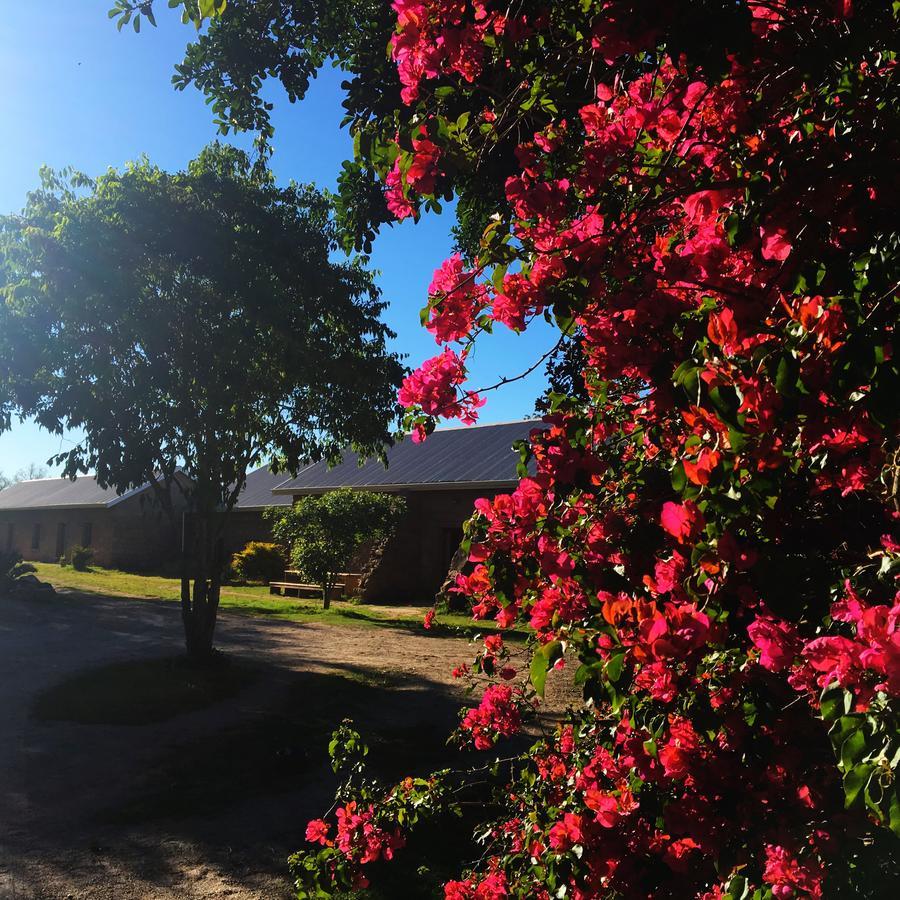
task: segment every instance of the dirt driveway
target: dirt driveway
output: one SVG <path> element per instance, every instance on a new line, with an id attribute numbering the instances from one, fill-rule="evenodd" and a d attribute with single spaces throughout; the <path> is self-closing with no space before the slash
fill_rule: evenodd
<path id="1" fill-rule="evenodd" d="M 451 667 L 473 653 L 465 640 L 424 635 L 391 627 L 342 627 L 220 615 L 217 644 L 232 658 L 252 664 L 261 674 L 234 698 L 154 725 L 111 726 L 37 720 L 31 707 L 37 694 L 83 669 L 114 662 L 176 654 L 182 645 L 179 612 L 176 604 L 60 594 L 40 601 L 3 600 L 0 610 L 0 898 L 90 898 L 96 900 L 169 900 L 173 898 L 277 898 L 290 895 L 285 866 L 286 854 L 302 845 L 305 822 L 328 806 L 335 786 L 319 737 L 350 712 L 369 725 L 395 729 L 385 751 L 403 764 L 454 727 L 461 695 L 450 677 Z M 207 784 L 195 795 L 178 769 L 179 753 L 190 757 L 200 746 L 211 761 Z M 315 708 L 315 740 L 303 741 L 309 708 Z M 361 694 L 349 692 L 346 685 L 360 684 Z M 253 737 L 257 733 L 276 736 L 262 741 Z"/>

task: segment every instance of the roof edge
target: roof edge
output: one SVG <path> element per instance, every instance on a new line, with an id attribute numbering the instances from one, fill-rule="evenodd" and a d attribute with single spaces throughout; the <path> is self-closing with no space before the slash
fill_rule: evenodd
<path id="1" fill-rule="evenodd" d="M 273 490 L 273 494 L 297 496 L 311 494 L 320 494 L 339 489 L 364 490 L 374 492 L 394 492 L 399 491 L 422 492 L 431 490 L 435 491 L 461 489 L 476 489 L 514 487 L 520 482 L 517 478 L 493 481 L 451 482 L 380 484 L 351 484 L 298 488 L 278 488 Z"/>
<path id="2" fill-rule="evenodd" d="M 0 507 L 0 517 L 5 513 L 34 512 L 38 512 L 46 510 L 100 510 L 107 509 L 108 505 L 104 502 L 97 502 L 95 503 L 50 504 L 44 504 L 37 506 L 20 506 Z"/>

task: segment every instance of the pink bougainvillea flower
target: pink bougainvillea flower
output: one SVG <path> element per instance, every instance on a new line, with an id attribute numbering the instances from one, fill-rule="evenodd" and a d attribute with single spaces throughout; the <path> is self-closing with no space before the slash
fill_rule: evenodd
<path id="1" fill-rule="evenodd" d="M 760 235 L 762 243 L 761 252 L 764 259 L 780 262 L 786 260 L 792 250 L 792 246 L 787 237 L 787 229 L 779 227 L 760 226 Z"/>
<path id="2" fill-rule="evenodd" d="M 693 501 L 686 501 L 680 504 L 668 500 L 663 506 L 660 519 L 663 529 L 681 543 L 691 543 L 697 540 L 705 524 L 704 516 Z"/>
<path id="3" fill-rule="evenodd" d="M 762 666 L 770 671 L 779 672 L 788 668 L 800 651 L 801 643 L 795 627 L 786 622 L 767 617 L 759 617 L 747 627 L 748 636 L 760 653 L 759 661 Z"/>

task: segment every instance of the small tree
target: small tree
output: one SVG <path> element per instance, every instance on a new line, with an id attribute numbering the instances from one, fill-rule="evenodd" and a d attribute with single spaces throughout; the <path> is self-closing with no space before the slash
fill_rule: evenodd
<path id="1" fill-rule="evenodd" d="M 379 454 L 388 438 L 402 366 L 384 345 L 391 333 L 379 318 L 384 306 L 370 273 L 357 261 L 333 261 L 337 247 L 329 200 L 309 186 L 276 187 L 273 178 L 235 148 L 212 145 L 183 171 L 169 174 L 144 160 L 94 179 L 44 171 L 42 189 L 30 195 L 23 215 L 0 219 L 0 373 L 0 413 L 11 408 L 54 432 L 82 428 L 85 440 L 55 460 L 69 477 L 93 469 L 100 484 L 123 491 L 149 482 L 176 530 L 182 527 L 177 490 L 184 491 L 190 524 L 182 531 L 182 609 L 188 653 L 201 659 L 211 653 L 223 567 L 220 536 L 250 468 L 276 457 L 290 471 L 304 461 L 335 457 L 348 443 L 368 455 Z"/>
<path id="2" fill-rule="evenodd" d="M 322 495 L 301 498 L 292 507 L 285 509 L 274 507 L 268 511 L 276 540 L 288 549 L 293 563 L 301 573 L 321 587 L 324 608 L 329 608 L 331 592 L 337 582 L 338 573 L 346 570 L 363 545 L 379 543 L 392 535 L 405 508 L 404 499 L 394 495 L 341 488 Z"/>
<path id="3" fill-rule="evenodd" d="M 33 462 L 26 467 L 21 468 L 11 477 L 6 475 L 0 470 L 0 491 L 1 491 L 13 484 L 23 481 L 41 479 L 48 477 L 48 469 Z M 2 420 L 0 420 L 0 425 L 2 425 Z"/>

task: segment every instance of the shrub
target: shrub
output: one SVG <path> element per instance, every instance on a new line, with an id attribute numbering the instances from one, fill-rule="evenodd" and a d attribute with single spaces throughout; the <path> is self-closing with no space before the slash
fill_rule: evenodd
<path id="1" fill-rule="evenodd" d="M 260 582 L 267 583 L 271 581 L 278 580 L 284 575 L 285 561 L 282 551 L 276 543 L 254 542 L 249 543 L 240 551 L 233 555 L 230 566 L 233 577 L 237 580 L 247 582 Z"/>
<path id="2" fill-rule="evenodd" d="M 342 177 L 342 213 L 361 247 L 386 216 L 416 219 L 456 196 L 456 253 L 436 271 L 421 319 L 443 348 L 405 380 L 399 395 L 417 440 L 427 439 L 438 418 L 476 419 L 484 398 L 467 384 L 467 366 L 490 331 L 557 323 L 560 347 L 574 333 L 582 346 L 583 370 L 546 398 L 549 430 L 532 436 L 516 490 L 481 502 L 466 532 L 471 570 L 456 582 L 479 617 L 531 630 L 526 663 L 490 633 L 467 674 L 482 698 L 462 719 L 458 736 L 488 755 L 482 763 L 380 786 L 365 776 L 360 738 L 344 727 L 332 743 L 335 767 L 348 772 L 331 818 L 308 823 L 310 850 L 292 859 L 300 898 L 339 895 L 381 876 L 379 860 L 416 853 L 417 826 L 434 816 L 478 809 L 477 839 L 444 889 L 446 900 L 534 896 L 592 900 L 889 897 L 900 876 L 900 547 L 896 535 L 898 500 L 897 220 L 889 159 L 896 157 L 896 38 L 900 7 L 875 0 L 736 0 L 557 2 L 395 0 L 395 13 L 374 21 L 398 68 L 390 75 L 351 39 L 340 61 L 353 76 L 346 103 L 357 155 Z M 493 750 L 522 726 L 549 678 L 575 677 L 586 703 L 526 752 Z M 269 119 L 210 70 L 235 59 L 208 43 L 185 73 L 254 131 Z M 282 81 L 302 95 L 297 57 L 314 65 L 342 44 L 299 29 Z M 210 33 L 222 51 L 247 19 L 229 14 Z M 533 372 L 538 362 L 497 379 L 500 386 Z"/>
<path id="3" fill-rule="evenodd" d="M 13 551 L 0 551 L 0 596 L 9 593 L 19 579 L 36 571 L 35 567 L 29 563 L 23 562 L 20 553 Z"/>
<path id="4" fill-rule="evenodd" d="M 69 558 L 72 568 L 78 571 L 87 571 L 93 558 L 93 549 L 82 546 L 73 546 L 70 551 Z"/>

